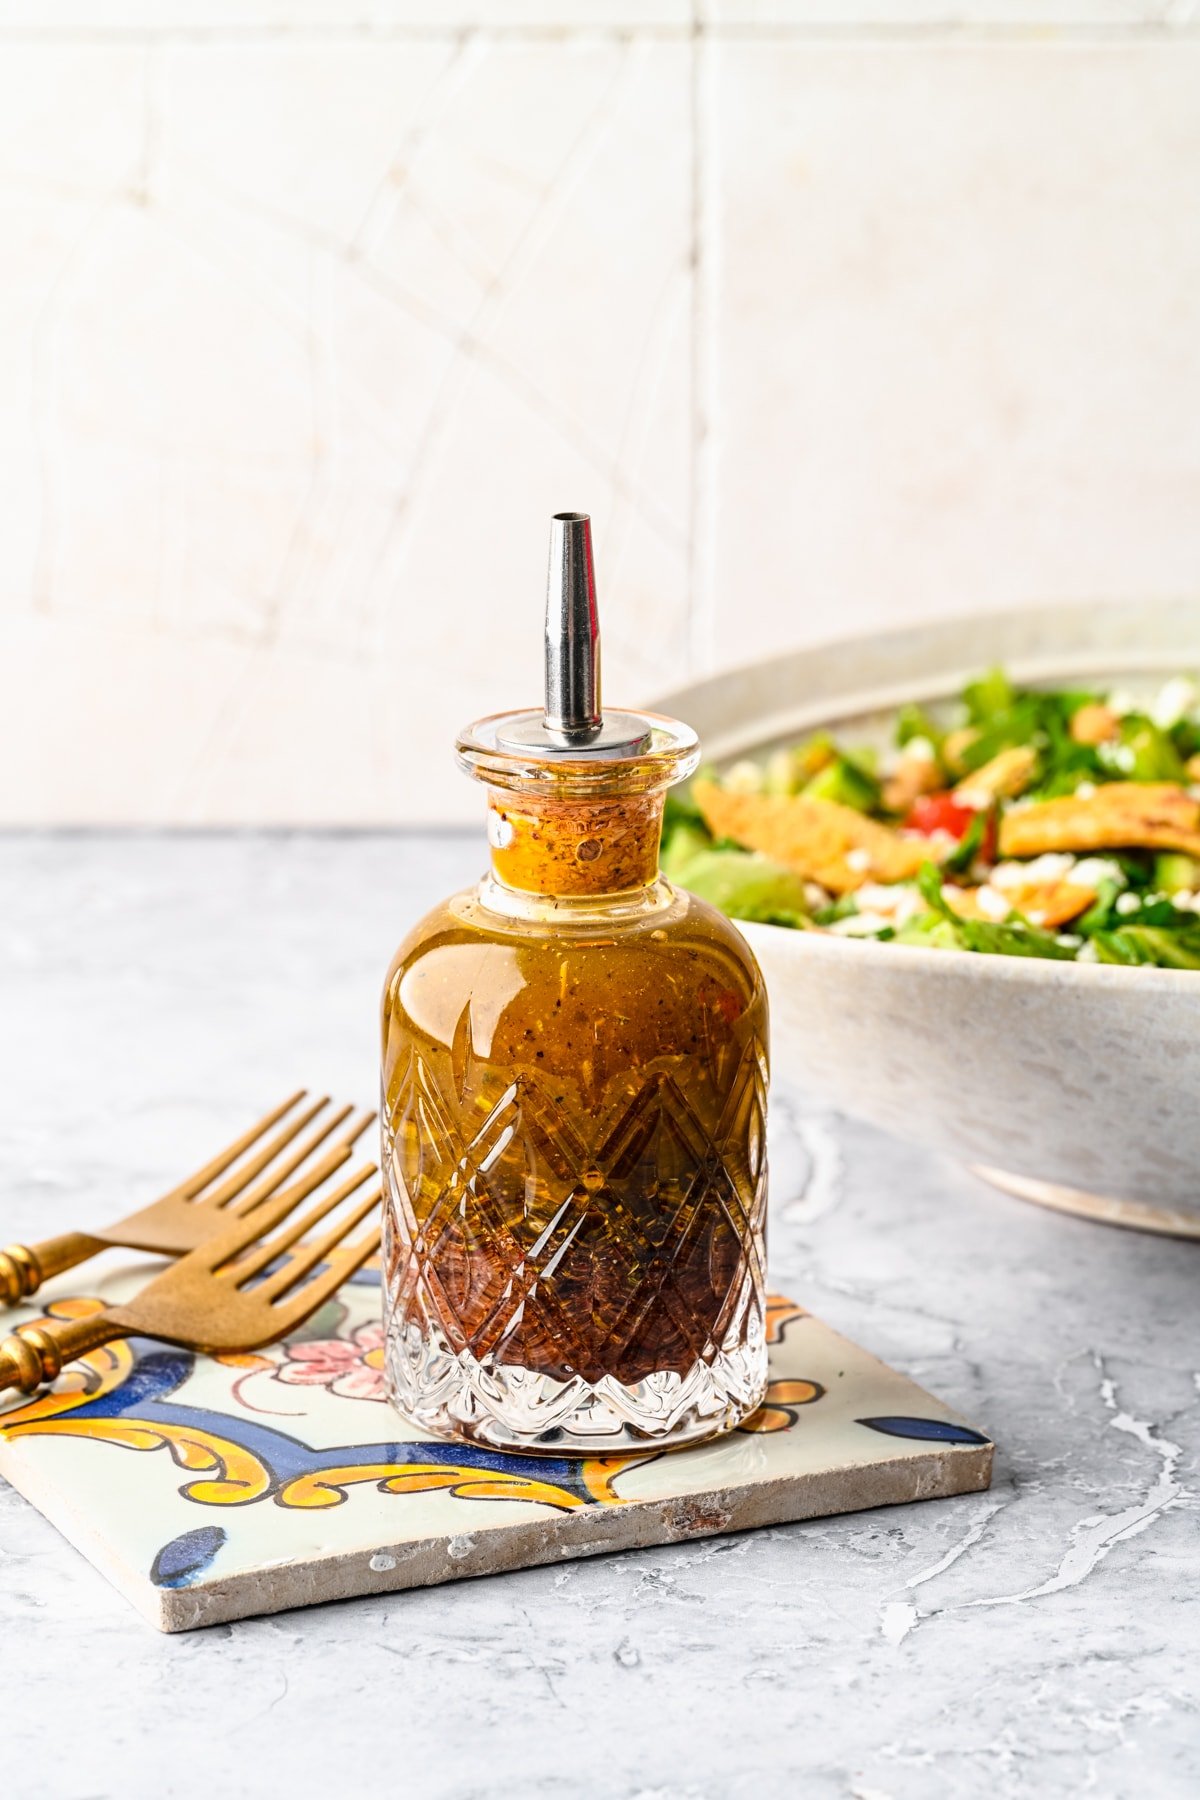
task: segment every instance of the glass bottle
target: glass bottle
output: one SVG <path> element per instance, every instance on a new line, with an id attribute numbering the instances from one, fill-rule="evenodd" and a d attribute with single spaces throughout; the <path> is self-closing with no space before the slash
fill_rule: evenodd
<path id="1" fill-rule="evenodd" d="M 386 1358 L 390 1393 L 401 1413 L 432 1432 L 515 1453 L 600 1455 L 696 1442 L 730 1429 L 760 1404 L 766 1381 L 765 1284 L 767 1005 L 761 974 L 744 938 L 720 912 L 662 879 L 657 857 L 666 789 L 695 769 L 699 747 L 689 727 L 655 715 L 600 713 L 594 580 L 587 517 L 561 514 L 554 522 L 547 618 L 547 710 L 482 719 L 458 738 L 459 762 L 487 785 L 491 868 L 480 884 L 437 907 L 401 942 L 388 974 L 381 1008 Z"/>

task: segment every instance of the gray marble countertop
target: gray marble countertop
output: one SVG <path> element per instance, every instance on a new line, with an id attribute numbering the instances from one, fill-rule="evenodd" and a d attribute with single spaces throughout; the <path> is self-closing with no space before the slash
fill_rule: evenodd
<path id="1" fill-rule="evenodd" d="M 20 1799 L 380 1792 L 455 1800 L 502 1793 L 625 1800 L 719 1800 L 790 1794 L 882 1800 L 971 1795 L 1194 1796 L 1200 1783 L 1197 1461 L 1200 1444 L 1199 1248 L 1078 1222 L 999 1196 L 948 1163 L 824 1110 L 778 1073 L 772 1099 L 773 1282 L 978 1422 L 999 1444 L 993 1488 L 985 1493 L 301 1611 L 175 1638 L 159 1638 L 29 1506 L 0 1486 L 0 1638 L 5 1668 L 4 1763 Z M 65 834 L 0 838 L 0 1176 L 4 1238 L 97 1222 L 176 1174 L 181 1141 L 200 1153 L 261 1099 L 300 1082 L 364 1100 L 375 1092 L 374 1020 L 379 982 L 396 940 L 425 907 L 475 874 L 479 837 L 287 834 L 163 836 Z"/>

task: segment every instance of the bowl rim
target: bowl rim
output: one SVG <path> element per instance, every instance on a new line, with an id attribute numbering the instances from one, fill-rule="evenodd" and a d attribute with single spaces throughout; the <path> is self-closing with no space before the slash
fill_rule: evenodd
<path id="1" fill-rule="evenodd" d="M 761 750 L 787 736 L 833 722 L 890 711 L 908 701 L 934 703 L 953 697 L 965 679 L 999 659 L 1021 680 L 1037 683 L 1106 674 L 1139 678 L 1200 659 L 1200 595 L 1175 594 L 1134 600 L 1074 600 L 1003 607 L 968 615 L 931 616 L 902 626 L 836 636 L 729 665 L 719 672 L 702 672 L 658 695 L 652 703 L 659 712 L 685 719 L 700 731 L 703 757 L 720 761 Z M 762 710 L 751 720 L 744 709 L 752 694 Z M 847 683 L 843 665 L 852 657 L 859 672 Z M 730 697 L 735 699 L 733 722 L 727 719 Z"/>
<path id="2" fill-rule="evenodd" d="M 1151 965 L 1121 965 L 980 953 L 959 949 L 941 949 L 866 938 L 855 939 L 820 931 L 738 919 L 731 921 L 754 945 L 758 933 L 771 933 L 771 942 L 790 941 L 805 945 L 801 955 L 819 955 L 835 961 L 841 958 L 867 963 L 882 959 L 882 967 L 912 966 L 915 971 L 936 969 L 939 973 L 1025 985 L 1090 986 L 1099 990 L 1127 988 L 1131 977 L 1138 978 L 1139 987 L 1193 992 L 1200 1003 L 1200 970 L 1174 969 Z"/>
<path id="3" fill-rule="evenodd" d="M 712 741 L 716 759 L 760 751 L 786 733 L 885 711 L 908 700 L 935 702 L 953 693 L 964 676 L 1000 658 L 1023 680 L 1043 682 L 1125 670 L 1132 679 L 1200 659 L 1200 597 L 1178 593 L 1138 599 L 1072 600 L 1001 607 L 975 613 L 933 616 L 881 631 L 862 630 L 740 663 L 682 684 L 655 702 L 661 712 L 698 715 L 702 740 Z M 805 943 L 804 954 L 871 964 L 882 957 L 887 968 L 905 967 L 1012 984 L 1130 991 L 1131 977 L 1139 989 L 1192 992 L 1200 1001 L 1200 971 L 1006 956 L 863 939 L 737 919 L 737 929 Z M 766 690 L 767 710 L 761 718 L 706 728 L 705 717 L 727 696 L 758 683 Z M 924 676 L 904 677 L 891 668 L 915 654 L 930 664 Z M 866 665 L 866 675 L 841 685 L 842 658 Z M 808 695 L 792 692 L 792 683 L 810 675 Z"/>

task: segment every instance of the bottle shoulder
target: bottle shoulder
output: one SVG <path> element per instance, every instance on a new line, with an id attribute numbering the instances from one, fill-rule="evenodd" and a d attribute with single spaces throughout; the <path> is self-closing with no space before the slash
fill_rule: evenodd
<path id="1" fill-rule="evenodd" d="M 456 904 L 466 899 L 473 890 L 464 890 L 439 902 L 412 925 L 399 942 L 389 964 L 385 984 L 385 992 L 390 988 L 396 975 L 437 945 L 448 940 L 456 931 Z"/>
<path id="2" fill-rule="evenodd" d="M 761 980 L 753 950 L 735 924 L 713 905 L 662 880 L 650 904 L 634 905 L 622 902 L 589 906 L 545 904 L 515 915 L 489 907 L 479 886 L 463 890 L 434 905 L 402 938 L 389 965 L 388 983 L 395 974 L 446 948 L 472 946 L 485 960 L 491 948 L 499 955 L 514 951 L 534 956 L 540 951 L 573 959 L 620 950 L 633 955 L 641 948 L 654 957 L 677 955 L 742 965 L 754 981 Z"/>
<path id="3" fill-rule="evenodd" d="M 577 1053 L 583 1038 L 686 1044 L 694 1038 L 697 1018 L 714 1013 L 727 1023 L 742 1020 L 748 1029 L 766 1032 L 766 994 L 754 955 L 728 920 L 688 894 L 671 892 L 669 904 L 647 918 L 604 927 L 600 919 L 587 926 L 575 915 L 570 930 L 494 917 L 470 895 L 453 896 L 420 920 L 396 951 L 384 988 L 381 1011 L 385 1036 L 406 1020 L 432 1041 L 451 1042 L 469 1017 L 474 1041 L 504 1042 L 501 1023 L 548 1053 L 560 1036 L 565 1054 Z"/>
<path id="4" fill-rule="evenodd" d="M 687 904 L 686 916 L 688 929 L 694 934 L 722 947 L 729 954 L 741 960 L 759 975 L 757 959 L 750 944 L 735 922 L 711 903 L 683 889 L 677 888 L 673 892 L 686 898 Z"/>
<path id="5" fill-rule="evenodd" d="M 737 928 L 709 905 L 665 886 L 659 902 L 643 916 L 606 921 L 604 908 L 595 908 L 586 920 L 578 908 L 560 922 L 496 916 L 473 893 L 451 897 L 421 919 L 398 948 L 384 988 L 382 1014 L 385 1072 L 406 1066 L 411 1052 L 456 1057 L 457 1081 L 482 1060 L 509 1073 L 524 1070 L 536 1081 L 551 1072 L 565 1093 L 576 1080 L 594 1088 L 615 1072 L 689 1068 L 688 1080 L 725 1081 L 749 1053 L 765 1063 L 768 1003 L 757 963 Z"/>

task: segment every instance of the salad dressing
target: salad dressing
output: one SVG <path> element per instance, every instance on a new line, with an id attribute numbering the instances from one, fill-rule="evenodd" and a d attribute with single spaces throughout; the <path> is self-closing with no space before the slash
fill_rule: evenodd
<path id="1" fill-rule="evenodd" d="M 587 1455 L 696 1441 L 730 1428 L 758 1406 L 766 1382 L 765 1271 L 767 1003 L 758 967 L 737 929 L 715 908 L 667 885 L 657 859 L 666 788 L 695 769 L 699 746 L 689 728 L 652 715 L 604 714 L 598 704 L 598 639 L 587 522 L 574 514 L 557 521 L 548 616 L 589 636 L 581 697 L 550 678 L 545 715 L 507 714 L 480 721 L 458 739 L 459 760 L 488 787 L 490 870 L 478 887 L 437 906 L 400 946 L 386 980 L 382 1014 L 387 1367 L 396 1405 L 424 1428 L 502 1449 Z"/>

